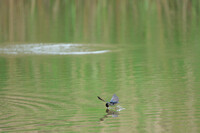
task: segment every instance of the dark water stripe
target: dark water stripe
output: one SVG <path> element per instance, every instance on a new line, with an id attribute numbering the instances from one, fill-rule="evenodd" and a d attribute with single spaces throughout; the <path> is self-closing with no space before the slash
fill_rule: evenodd
<path id="1" fill-rule="evenodd" d="M 31 109 L 36 110 L 36 108 L 45 109 L 46 110 L 51 109 L 49 106 L 44 103 L 36 101 L 33 100 L 35 99 L 28 100 L 30 99 L 23 99 L 19 98 L 7 97 L 7 102 L 13 104 L 13 103 L 20 104 L 24 104 L 24 106 L 29 106 L 30 104 L 30 108 L 33 108 Z"/>
<path id="2" fill-rule="evenodd" d="M 46 108 L 52 108 L 52 107 L 56 108 L 60 108 L 60 104 L 58 103 L 54 103 L 56 102 L 50 99 L 48 99 L 49 100 L 51 101 L 47 101 L 47 99 L 46 100 L 41 98 L 35 97 L 30 97 L 26 96 L 26 97 L 14 95 L 6 95 L 8 96 L 4 96 L 4 99 L 16 101 L 20 101 L 25 103 L 25 102 L 29 103 L 38 104 L 39 107 L 39 105 L 42 106 L 46 106 Z"/>
<path id="3" fill-rule="evenodd" d="M 36 130 L 42 127 L 51 128 L 56 129 L 54 128 L 59 128 L 68 126 L 69 122 L 70 121 L 65 120 L 53 119 L 40 119 L 42 120 L 29 119 L 29 121 L 28 122 L 23 120 L 15 120 L 6 124 L 2 127 L 0 128 L 4 130 L 2 131 L 28 131 L 26 130 L 32 131 Z"/>
<path id="4" fill-rule="evenodd" d="M 18 93 L 13 93 L 15 94 L 6 94 L 9 96 L 14 96 L 18 97 L 27 98 L 28 99 L 29 98 L 33 98 L 35 101 L 35 99 L 38 100 L 36 99 L 46 100 L 50 100 L 52 102 L 57 102 L 55 101 L 62 102 L 67 102 L 61 99 L 59 98 L 61 97 L 57 97 L 53 96 L 52 95 L 47 97 L 46 95 L 37 94 L 35 93 L 30 93 L 32 94 L 29 93 L 22 95 Z"/>
<path id="5" fill-rule="evenodd" d="M 50 108 L 44 107 L 44 106 L 40 104 L 40 105 L 33 104 L 26 101 L 20 101 L 18 100 L 16 101 L 12 99 L 8 99 L 8 104 L 13 105 L 11 106 L 19 105 L 24 106 L 30 109 L 28 110 L 32 112 L 33 112 L 33 113 L 38 111 L 47 110 Z"/>
<path id="6" fill-rule="evenodd" d="M 0 126 L 2 122 L 3 121 L 7 121 L 11 119 L 16 117 L 17 116 L 13 114 L 3 113 L 0 115 Z"/>
<path id="7" fill-rule="evenodd" d="M 5 125 L 2 127 L 1 128 L 3 131 L 8 132 L 14 132 L 21 131 L 25 131 L 30 130 L 28 131 L 33 131 L 37 129 L 37 125 L 36 127 L 32 121 L 32 123 L 28 122 L 23 122 L 25 121 L 21 122 L 17 122 L 15 121 L 11 123 L 8 124 L 10 125 Z"/>

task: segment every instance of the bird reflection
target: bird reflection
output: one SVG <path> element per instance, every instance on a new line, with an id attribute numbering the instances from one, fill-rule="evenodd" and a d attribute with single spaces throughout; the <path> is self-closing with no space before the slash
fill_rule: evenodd
<path id="1" fill-rule="evenodd" d="M 100 117 L 100 121 L 104 121 L 105 118 L 107 118 L 109 117 L 107 116 L 118 117 L 119 113 L 117 110 L 111 110 L 107 108 L 106 111 L 107 114 L 105 115 L 101 118 Z"/>

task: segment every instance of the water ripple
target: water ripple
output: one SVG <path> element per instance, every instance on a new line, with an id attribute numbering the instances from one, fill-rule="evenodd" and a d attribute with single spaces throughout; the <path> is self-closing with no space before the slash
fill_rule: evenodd
<path id="1" fill-rule="evenodd" d="M 65 101 L 57 97 L 50 97 L 39 95 L 30 94 L 26 94 L 22 95 L 17 93 L 12 94 L 9 94 L 5 95 L 1 94 L 0 99 L 5 102 L 3 103 L 2 101 L 1 105 L 2 109 L 0 111 L 0 129 L 3 131 L 22 131 L 28 130 L 32 131 L 37 128 L 39 123 L 46 123 L 51 119 L 53 120 L 50 121 L 57 121 L 52 119 L 57 115 L 58 115 L 58 118 L 62 118 L 66 117 L 64 113 L 65 108 L 67 105 Z M 56 110 L 63 110 L 63 113 L 57 114 L 56 115 Z M 26 129 L 22 128 L 26 125 Z M 46 115 L 46 118 L 41 117 Z"/>

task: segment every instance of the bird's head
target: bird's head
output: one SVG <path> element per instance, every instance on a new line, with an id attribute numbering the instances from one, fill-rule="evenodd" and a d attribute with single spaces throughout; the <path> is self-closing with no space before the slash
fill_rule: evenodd
<path id="1" fill-rule="evenodd" d="M 108 108 L 109 107 L 109 103 L 106 103 L 106 107 Z"/>

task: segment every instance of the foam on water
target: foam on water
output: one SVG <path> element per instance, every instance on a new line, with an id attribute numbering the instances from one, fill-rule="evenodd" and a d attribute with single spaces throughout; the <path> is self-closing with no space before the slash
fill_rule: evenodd
<path id="1" fill-rule="evenodd" d="M 89 45 L 77 44 L 63 44 L 65 43 L 57 44 L 44 44 L 40 43 L 42 44 L 20 44 L 8 46 L 2 47 L 0 47 L 0 54 L 36 54 L 40 55 L 44 54 L 51 55 L 75 55 L 92 54 L 100 54 L 105 53 L 111 51 L 109 50 L 105 50 L 96 46 Z"/>

